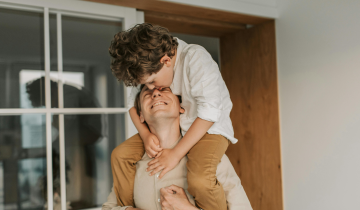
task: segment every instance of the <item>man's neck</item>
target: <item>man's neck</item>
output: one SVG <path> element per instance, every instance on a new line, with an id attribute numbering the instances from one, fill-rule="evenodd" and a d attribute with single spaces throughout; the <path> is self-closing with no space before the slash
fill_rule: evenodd
<path id="1" fill-rule="evenodd" d="M 170 148 L 179 140 L 180 134 L 179 119 L 172 119 L 168 120 L 159 120 L 156 122 L 149 125 L 150 129 L 151 132 L 155 135 L 156 135 L 160 142 L 160 146 L 164 149 L 168 149 Z"/>

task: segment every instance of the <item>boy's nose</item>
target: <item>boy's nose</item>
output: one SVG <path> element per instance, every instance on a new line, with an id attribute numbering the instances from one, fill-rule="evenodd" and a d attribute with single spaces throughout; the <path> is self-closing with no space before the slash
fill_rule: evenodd
<path id="1" fill-rule="evenodd" d="M 145 85 L 149 88 L 147 89 L 153 90 L 155 87 L 155 85 L 151 84 L 147 84 Z"/>
<path id="2" fill-rule="evenodd" d="M 157 89 L 154 89 L 152 96 L 154 98 L 158 97 L 156 96 L 161 96 L 161 92 Z"/>

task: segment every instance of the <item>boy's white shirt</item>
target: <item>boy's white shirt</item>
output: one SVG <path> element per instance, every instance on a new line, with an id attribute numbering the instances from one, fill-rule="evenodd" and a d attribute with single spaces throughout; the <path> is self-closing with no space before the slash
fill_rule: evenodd
<path id="1" fill-rule="evenodd" d="M 219 134 L 229 139 L 232 143 L 236 143 L 238 140 L 234 137 L 234 133 L 230 116 L 230 112 L 232 108 L 229 92 L 222 77 L 218 66 L 206 49 L 201 46 L 192 44 L 188 44 L 181 40 L 176 38 L 179 44 L 177 50 L 177 54 L 174 69 L 174 76 L 173 81 L 170 87 L 175 95 L 181 95 L 182 99 L 181 105 L 186 111 L 184 114 L 180 115 L 180 125 L 183 137 L 197 117 L 214 123 L 207 133 L 212 134 Z M 139 91 L 139 86 L 137 87 L 133 87 L 127 103 L 129 109 L 133 107 L 136 95 Z"/>

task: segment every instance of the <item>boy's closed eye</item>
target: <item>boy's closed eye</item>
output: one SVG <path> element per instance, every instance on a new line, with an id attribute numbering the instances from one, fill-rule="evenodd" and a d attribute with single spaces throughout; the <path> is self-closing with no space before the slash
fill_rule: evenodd
<path id="1" fill-rule="evenodd" d="M 161 87 L 157 90 L 162 91 L 170 91 L 170 88 L 168 87 Z"/>

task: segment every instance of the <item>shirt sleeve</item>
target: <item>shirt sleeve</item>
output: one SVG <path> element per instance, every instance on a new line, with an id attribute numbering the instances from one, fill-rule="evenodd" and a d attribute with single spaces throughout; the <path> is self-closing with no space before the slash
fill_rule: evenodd
<path id="1" fill-rule="evenodd" d="M 192 96 L 196 100 L 197 106 L 197 117 L 212 122 L 217 122 L 220 117 L 222 109 L 221 104 L 221 99 L 219 79 L 222 80 L 222 78 L 218 66 L 209 53 L 205 49 L 198 45 L 196 48 L 188 52 L 187 58 L 189 62 L 189 65 L 187 69 L 187 74 L 189 81 L 191 90 L 190 91 Z"/>
<path id="2" fill-rule="evenodd" d="M 130 93 L 127 99 L 127 111 L 128 111 L 133 107 L 134 107 L 135 98 L 136 98 L 138 91 L 139 93 L 140 87 L 141 85 L 136 86 L 138 87 L 130 87 L 131 89 Z"/>
<path id="3" fill-rule="evenodd" d="M 218 181 L 222 184 L 225 194 L 228 205 L 228 210 L 252 210 L 252 208 L 249 200 L 241 183 L 240 179 L 236 173 L 230 161 L 226 155 L 224 155 L 221 160 L 220 164 L 218 166 L 217 175 Z"/>
<path id="4" fill-rule="evenodd" d="M 116 195 L 114 191 L 113 186 L 111 192 L 109 195 L 107 200 L 102 206 L 102 210 L 125 210 L 129 207 L 132 207 L 130 206 L 126 206 L 122 207 L 117 205 L 117 200 Z"/>

